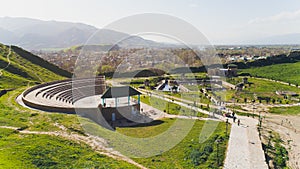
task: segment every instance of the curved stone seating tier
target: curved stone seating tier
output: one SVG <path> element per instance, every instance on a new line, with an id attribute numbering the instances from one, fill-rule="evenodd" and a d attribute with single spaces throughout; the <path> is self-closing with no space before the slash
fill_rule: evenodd
<path id="1" fill-rule="evenodd" d="M 105 83 L 103 78 L 97 78 L 95 79 L 83 79 L 70 81 L 61 83 L 51 86 L 41 89 L 40 91 L 36 93 L 36 97 L 37 96 L 42 93 L 43 93 L 42 97 L 50 98 L 50 99 L 55 95 L 61 92 L 73 88 L 71 87 L 75 88 L 79 87 L 92 85 L 103 84 Z"/>
<path id="2" fill-rule="evenodd" d="M 43 92 L 56 87 L 70 83 L 69 80 L 68 82 L 64 82 L 49 86 L 50 87 L 46 87 L 40 90 L 36 93 L 36 97 L 37 96 Z"/>
<path id="3" fill-rule="evenodd" d="M 69 112 L 74 109 L 74 103 L 79 100 L 84 98 L 96 95 L 101 95 L 105 90 L 105 77 L 103 76 L 93 78 L 87 78 L 69 79 L 58 81 L 51 82 L 38 85 L 24 91 L 22 95 L 22 99 L 25 105 L 35 108 L 44 110 L 49 111 L 62 111 Z"/>
<path id="4" fill-rule="evenodd" d="M 67 90 L 71 88 L 71 85 L 67 85 L 65 86 L 61 86 L 54 88 L 50 90 L 45 91 L 42 96 L 47 98 L 49 97 L 50 99 L 56 94 L 63 91 Z"/>
<path id="5" fill-rule="evenodd" d="M 103 85 L 99 85 L 93 86 L 92 84 L 91 86 L 87 86 L 76 88 L 70 89 L 62 92 L 56 96 L 56 100 L 61 100 L 65 102 L 68 102 L 73 104 L 77 101 L 85 97 L 96 95 L 99 95 L 103 93 L 104 92 L 104 88 Z"/>

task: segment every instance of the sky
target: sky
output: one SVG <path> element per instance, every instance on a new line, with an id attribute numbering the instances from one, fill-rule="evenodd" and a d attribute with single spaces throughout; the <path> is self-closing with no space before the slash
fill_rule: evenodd
<path id="1" fill-rule="evenodd" d="M 101 28 L 112 22 L 127 16 L 144 13 L 158 13 L 171 15 L 184 20 L 195 26 L 199 30 L 214 44 L 235 43 L 239 43 L 248 40 L 285 34 L 300 33 L 300 1 L 298 0 L 212 0 L 25 0 L 1 0 L 0 16 L 19 17 L 25 17 L 44 20 L 53 20 L 60 21 L 81 22 Z"/>

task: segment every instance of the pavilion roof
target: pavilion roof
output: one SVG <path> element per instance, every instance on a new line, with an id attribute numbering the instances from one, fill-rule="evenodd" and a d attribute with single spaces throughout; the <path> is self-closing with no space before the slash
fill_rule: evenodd
<path id="1" fill-rule="evenodd" d="M 125 97 L 129 96 L 140 95 L 141 93 L 133 88 L 129 86 L 120 86 L 116 87 L 110 87 L 105 91 L 101 97 L 102 98 L 112 98 Z"/>

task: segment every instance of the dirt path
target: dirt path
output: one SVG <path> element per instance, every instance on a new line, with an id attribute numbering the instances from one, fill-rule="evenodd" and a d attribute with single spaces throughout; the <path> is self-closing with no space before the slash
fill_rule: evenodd
<path id="1" fill-rule="evenodd" d="M 11 46 L 9 46 L 9 53 L 7 55 L 7 59 L 8 63 L 4 68 L 0 69 L 0 76 L 4 75 L 3 74 L 2 71 L 9 67 L 9 66 L 11 63 L 9 57 L 11 54 Z"/>
<path id="2" fill-rule="evenodd" d="M 288 165 L 294 169 L 300 169 L 300 144 L 299 146 L 300 140 L 300 120 L 299 116 L 293 116 L 273 115 L 268 115 L 268 116 L 262 126 L 268 129 L 277 132 L 284 141 L 286 144 L 285 146 L 288 151 L 289 158 Z"/>
<path id="3" fill-rule="evenodd" d="M 22 130 L 19 131 L 17 127 L 7 126 L 0 126 L 0 128 L 4 128 L 16 130 L 23 134 L 31 134 L 46 135 L 62 137 L 62 138 L 74 141 L 79 143 L 80 142 L 84 143 L 88 145 L 94 150 L 100 154 L 102 154 L 115 159 L 125 161 L 138 167 L 142 169 L 146 169 L 147 168 L 129 158 L 123 155 L 119 152 L 114 150 L 111 148 L 109 148 L 107 142 L 102 138 L 90 135 L 85 136 L 73 133 L 68 133 L 66 128 L 64 126 L 60 126 L 58 127 L 62 130 L 53 132 L 40 131 L 36 131 Z"/>

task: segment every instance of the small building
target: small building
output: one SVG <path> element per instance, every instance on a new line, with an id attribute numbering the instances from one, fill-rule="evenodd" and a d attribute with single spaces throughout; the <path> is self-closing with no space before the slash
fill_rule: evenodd
<path id="1" fill-rule="evenodd" d="M 101 97 L 102 101 L 102 102 L 99 106 L 99 108 L 103 117 L 104 117 L 106 121 L 112 124 L 117 121 L 125 120 L 128 121 L 134 121 L 135 118 L 139 116 L 140 112 L 140 97 L 141 93 L 133 88 L 129 86 L 120 86 L 118 87 L 111 87 L 106 90 Z M 138 96 L 137 100 L 132 100 L 131 97 L 136 95 Z"/>
<path id="2" fill-rule="evenodd" d="M 237 65 L 233 64 L 230 64 L 226 67 L 228 68 L 220 68 L 212 69 L 208 70 L 208 74 L 210 74 L 212 76 L 220 76 L 224 77 L 222 76 L 229 77 L 235 77 L 237 76 L 237 72 L 238 68 Z"/>
<path id="3" fill-rule="evenodd" d="M 243 78 L 243 83 L 246 84 L 248 84 L 248 78 L 246 77 Z"/>

